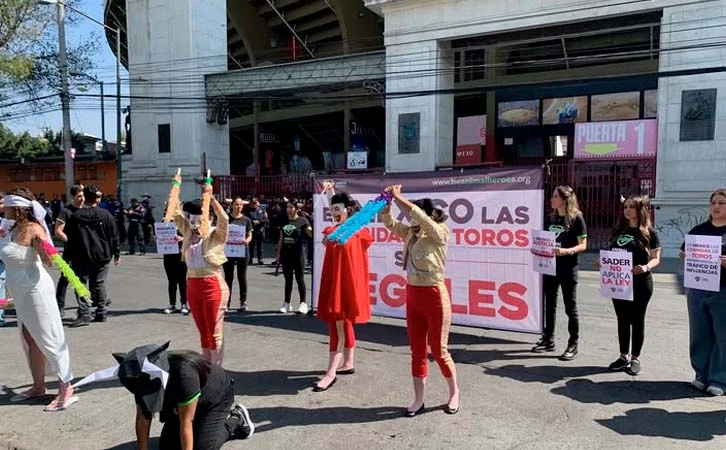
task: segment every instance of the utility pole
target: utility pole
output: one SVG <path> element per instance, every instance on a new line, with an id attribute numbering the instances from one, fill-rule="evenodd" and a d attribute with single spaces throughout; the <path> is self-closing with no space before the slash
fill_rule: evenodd
<path id="1" fill-rule="evenodd" d="M 62 144 L 64 156 L 65 180 L 65 195 L 70 197 L 70 191 L 74 184 L 74 164 L 73 157 L 71 153 L 72 143 L 72 138 L 70 112 L 70 98 L 68 80 L 68 70 L 66 50 L 65 29 L 65 7 L 63 3 L 57 2 L 57 15 L 59 34 L 59 59 L 61 83 L 62 123 L 63 121 Z"/>
<path id="2" fill-rule="evenodd" d="M 120 74 L 121 58 L 121 32 L 120 28 L 115 28 L 116 36 L 116 104 L 117 138 L 117 166 L 117 195 L 116 200 L 120 202 L 122 201 L 122 187 L 121 183 L 122 175 L 122 167 L 121 130 L 121 78 Z"/>
<path id="3" fill-rule="evenodd" d="M 100 86 L 101 102 L 101 127 L 102 133 L 101 137 L 102 141 L 102 151 L 106 152 L 106 142 L 105 119 L 105 113 L 104 90 L 104 81 L 99 81 Z"/>

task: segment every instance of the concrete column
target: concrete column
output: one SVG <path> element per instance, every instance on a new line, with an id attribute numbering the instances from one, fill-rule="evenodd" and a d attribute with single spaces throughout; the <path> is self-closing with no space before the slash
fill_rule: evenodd
<path id="1" fill-rule="evenodd" d="M 206 154 L 207 167 L 211 169 L 213 176 L 229 174 L 229 138 L 227 125 L 206 122 L 206 108 L 189 109 L 189 97 L 202 95 L 205 90 L 204 73 L 225 71 L 227 67 L 226 0 L 197 0 L 193 2 L 182 2 L 175 0 L 127 0 L 127 15 L 131 109 L 133 113 L 133 154 L 124 158 L 124 202 L 145 193 L 151 194 L 158 212 L 167 197 L 171 178 L 178 167 L 183 169 L 182 197 L 188 199 L 199 196 L 199 187 L 192 179 L 201 177 L 202 153 Z M 171 153 L 159 153 L 158 138 L 158 125 L 169 123 L 171 132 Z M 179 83 L 179 74 L 185 74 L 184 83 Z"/>
<path id="2" fill-rule="evenodd" d="M 686 233 L 694 226 L 707 219 L 709 195 L 712 191 L 725 185 L 726 157 L 726 73 L 711 73 L 677 77 L 664 77 L 659 80 L 658 104 L 659 140 L 656 179 L 656 227 L 660 232 L 665 256 L 671 257 L 676 255 Z M 726 50 L 719 44 L 723 39 L 723 30 L 726 25 L 726 0 L 704 4 L 693 4 L 664 9 L 661 31 L 660 71 L 721 67 L 726 59 Z M 713 140 L 693 141 L 680 141 L 682 95 L 685 90 L 717 89 L 716 104 L 702 106 L 702 113 L 715 113 L 715 135 Z M 685 50 L 668 51 L 669 48 L 689 47 Z"/>
<path id="3" fill-rule="evenodd" d="M 386 135 L 386 170 L 390 172 L 421 171 L 430 171 L 439 166 L 451 165 L 453 161 L 454 98 L 453 94 L 440 94 L 436 92 L 454 88 L 453 56 L 449 42 L 427 41 L 387 47 L 387 74 L 386 87 L 388 94 L 386 105 L 386 119 L 388 129 Z M 419 137 L 419 153 L 401 153 L 399 147 L 399 121 L 403 115 L 412 113 L 420 115 Z M 429 92 L 429 95 L 396 97 L 397 92 Z"/>

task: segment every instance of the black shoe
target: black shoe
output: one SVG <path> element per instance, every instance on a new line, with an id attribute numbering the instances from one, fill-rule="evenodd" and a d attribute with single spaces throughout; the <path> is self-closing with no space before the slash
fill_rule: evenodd
<path id="1" fill-rule="evenodd" d="M 96 314 L 93 320 L 93 322 L 106 322 L 107 320 L 107 318 L 105 314 Z"/>
<path id="2" fill-rule="evenodd" d="M 60 316 L 62 320 L 65 319 L 66 315 L 65 308 L 63 306 L 59 306 L 59 310 Z"/>
<path id="3" fill-rule="evenodd" d="M 336 374 L 339 375 L 351 375 L 355 373 L 355 368 L 351 368 L 349 369 L 336 371 Z"/>
<path id="4" fill-rule="evenodd" d="M 445 405 L 443 409 L 445 413 L 449 415 L 453 415 L 458 413 L 460 408 L 460 405 L 455 408 L 450 407 L 448 404 L 446 405 Z"/>
<path id="5" fill-rule="evenodd" d="M 425 406 L 423 403 L 420 408 L 416 411 L 412 411 L 407 408 L 404 411 L 403 415 L 410 418 L 414 417 L 419 414 L 423 413 Z"/>
<path id="6" fill-rule="evenodd" d="M 239 311 L 240 313 L 248 311 L 247 310 L 247 303 L 245 302 L 241 302 L 238 312 Z"/>
<path id="7" fill-rule="evenodd" d="M 574 360 L 577 356 L 578 352 L 578 348 L 577 345 L 571 345 L 573 344 L 567 346 L 567 348 L 563 354 L 558 358 L 562 361 L 570 361 Z"/>
<path id="8" fill-rule="evenodd" d="M 263 260 L 258 260 L 258 265 L 264 265 L 264 264 Z"/>
<path id="9" fill-rule="evenodd" d="M 641 371 L 641 364 L 639 360 L 637 359 L 632 359 L 629 366 L 626 370 L 626 372 L 630 375 L 634 376 L 638 375 Z"/>
<path id="10" fill-rule="evenodd" d="M 242 405 L 236 404 L 230 413 L 230 417 L 235 417 L 238 421 L 238 425 L 232 433 L 232 439 L 248 439 L 255 433 L 255 426 L 250 417 L 247 408 Z"/>
<path id="11" fill-rule="evenodd" d="M 76 328 L 85 326 L 89 325 L 91 321 L 90 317 L 82 316 L 77 318 L 68 326 L 71 328 Z"/>
<path id="12" fill-rule="evenodd" d="M 614 371 L 620 371 L 629 368 L 631 362 L 627 359 L 622 356 L 617 359 L 617 360 L 613 362 L 608 366 L 609 370 Z"/>
<path id="13" fill-rule="evenodd" d="M 532 349 L 531 351 L 535 353 L 551 352 L 555 350 L 555 345 L 553 341 L 549 339 L 542 338 Z"/>
<path id="14" fill-rule="evenodd" d="M 332 387 L 336 382 L 337 381 L 337 377 L 330 382 L 328 386 L 323 388 L 316 384 L 313 388 L 312 391 L 315 392 L 322 392 L 326 391 Z"/>

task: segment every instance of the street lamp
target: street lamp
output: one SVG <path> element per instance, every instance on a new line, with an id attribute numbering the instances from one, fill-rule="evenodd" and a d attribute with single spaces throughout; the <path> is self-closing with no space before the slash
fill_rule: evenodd
<path id="1" fill-rule="evenodd" d="M 65 21 L 65 6 L 73 11 L 116 34 L 116 105 L 117 147 L 116 151 L 117 163 L 117 200 L 121 201 L 121 184 L 122 166 L 121 143 L 121 79 L 120 75 L 121 57 L 121 29 L 110 27 L 81 11 L 58 0 L 35 0 L 40 5 L 57 5 L 58 11 L 59 43 L 59 63 L 61 71 L 61 79 L 63 122 L 63 143 L 65 159 L 66 183 L 66 193 L 70 192 L 73 182 L 74 175 L 73 168 L 73 161 L 71 154 L 70 107 L 68 85 L 68 73 L 64 25 Z"/>
<path id="2" fill-rule="evenodd" d="M 104 89 L 104 82 L 99 80 L 92 76 L 81 72 L 71 72 L 70 76 L 83 77 L 96 84 L 100 85 L 101 107 L 101 130 L 102 148 L 105 153 L 106 150 L 106 144 L 105 121 L 105 112 Z M 79 85 L 78 89 L 84 91 Z"/>

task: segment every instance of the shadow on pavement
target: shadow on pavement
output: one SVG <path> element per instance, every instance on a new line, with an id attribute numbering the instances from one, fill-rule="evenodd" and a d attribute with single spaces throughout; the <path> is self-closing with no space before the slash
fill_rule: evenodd
<path id="1" fill-rule="evenodd" d="M 138 446 L 136 444 L 136 440 L 132 441 L 121 444 L 111 447 L 106 448 L 105 450 L 137 450 Z M 151 437 L 149 443 L 149 449 L 159 449 L 159 437 Z"/>
<path id="2" fill-rule="evenodd" d="M 485 370 L 485 374 L 513 379 L 525 383 L 533 383 L 535 382 L 549 384 L 572 378 L 579 378 L 609 372 L 607 368 L 598 366 L 554 366 L 550 365 L 542 366 L 527 366 L 521 365 L 509 365 Z M 588 380 L 574 380 L 577 381 L 590 381 Z M 505 355 L 502 359 L 507 359 Z"/>
<path id="3" fill-rule="evenodd" d="M 476 350 L 451 348 L 450 351 L 454 360 L 458 364 L 482 364 L 495 361 L 520 360 L 528 359 L 537 360 L 547 359 L 554 360 L 558 358 L 560 354 L 544 353 L 533 353 L 529 350 Z M 480 343 L 487 343 L 486 338 L 480 338 Z M 509 367 L 524 367 L 522 366 L 506 366 Z M 518 342 L 509 342 L 512 343 L 520 343 Z"/>
<path id="4" fill-rule="evenodd" d="M 224 319 L 228 322 L 251 326 L 257 326 L 322 335 L 327 342 L 328 328 L 327 324 L 315 318 L 310 318 L 296 314 L 281 314 L 272 312 L 272 314 L 264 313 L 231 314 Z M 356 340 L 395 347 L 405 347 L 409 344 L 404 320 L 400 324 L 368 323 L 355 326 Z M 469 345 L 522 344 L 522 341 L 518 341 L 459 333 L 451 333 L 449 337 L 449 345 Z"/>
<path id="5" fill-rule="evenodd" d="M 606 405 L 618 403 L 629 404 L 646 404 L 652 401 L 665 401 L 681 399 L 702 397 L 706 395 L 691 387 L 689 383 L 670 381 L 639 381 L 628 380 L 596 382 L 586 379 L 574 379 L 566 382 L 564 386 L 554 388 L 550 391 L 554 394 L 564 396 L 579 402 L 589 404 L 596 403 Z"/>
<path id="6" fill-rule="evenodd" d="M 376 422 L 402 418 L 402 407 L 378 407 L 364 408 L 342 407 L 327 407 L 315 409 L 311 408 L 281 407 L 272 407 L 268 408 L 255 408 L 249 409 L 251 418 L 256 424 L 256 434 L 288 426 L 298 426 L 325 424 L 355 424 Z M 436 410 L 441 408 L 426 408 L 423 414 Z"/>
<path id="7" fill-rule="evenodd" d="M 627 411 L 624 415 L 620 415 L 613 418 L 596 420 L 599 424 L 622 435 L 633 436 L 664 437 L 674 439 L 696 441 L 711 441 L 717 436 L 726 435 L 726 413 L 722 411 L 698 412 L 671 412 L 656 408 L 639 408 Z"/>
<path id="8" fill-rule="evenodd" d="M 302 391 L 311 387 L 323 374 L 325 370 L 315 371 L 291 371 L 275 370 L 248 372 L 228 371 L 227 372 L 235 381 L 234 385 L 235 395 L 254 396 L 285 395 L 295 395 Z"/>

